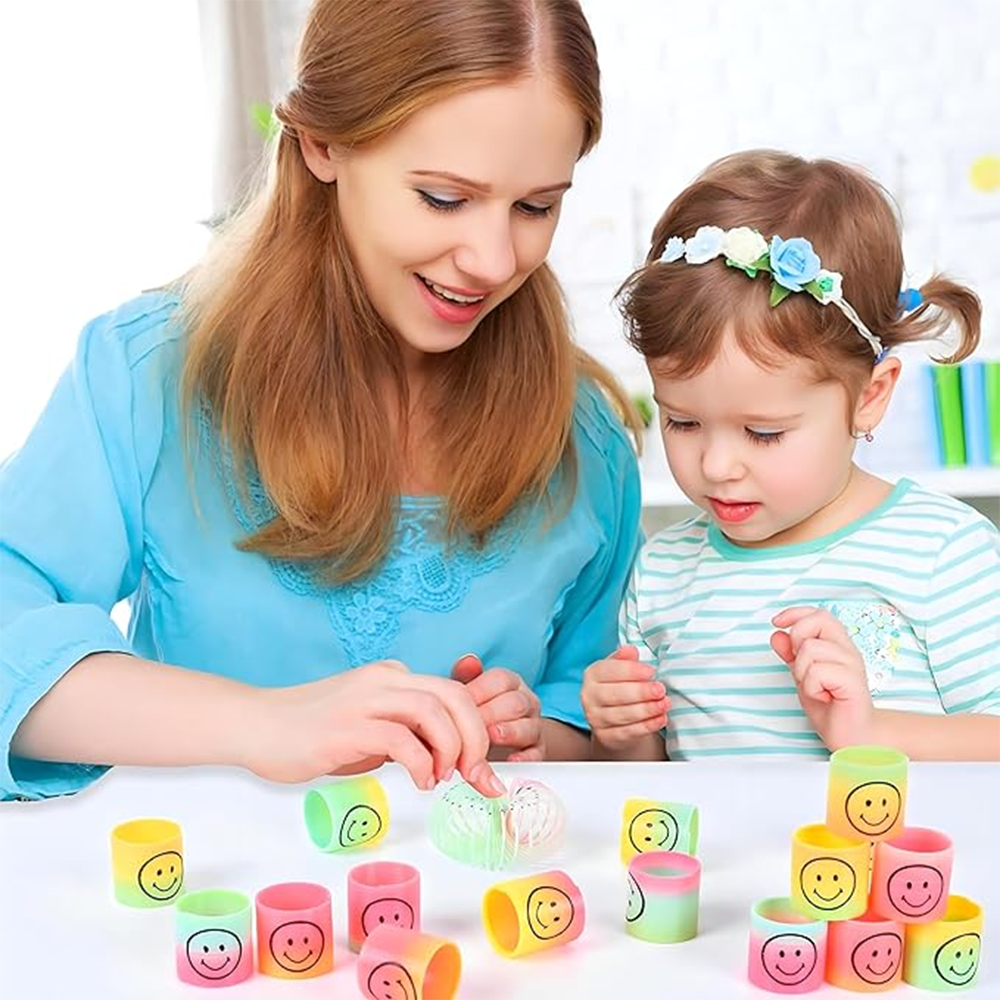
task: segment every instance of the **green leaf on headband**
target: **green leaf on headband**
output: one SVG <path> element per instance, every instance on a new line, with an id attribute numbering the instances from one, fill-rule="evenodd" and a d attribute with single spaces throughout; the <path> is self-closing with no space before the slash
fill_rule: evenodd
<path id="1" fill-rule="evenodd" d="M 770 296 L 770 306 L 774 307 L 781 303 L 787 296 L 791 294 L 791 290 L 776 283 L 772 284 Z"/>
<path id="2" fill-rule="evenodd" d="M 727 266 L 735 268 L 745 272 L 750 278 L 755 278 L 757 273 L 757 268 L 753 265 L 744 265 L 726 257 L 725 262 Z"/>
<path id="3" fill-rule="evenodd" d="M 770 272 L 769 250 L 750 265 L 756 270 Z"/>
<path id="4" fill-rule="evenodd" d="M 825 278 L 819 280 L 815 279 L 803 285 L 803 290 L 807 291 L 814 297 L 820 300 L 824 298 L 825 294 L 831 291 L 833 286 L 832 280 Z"/>

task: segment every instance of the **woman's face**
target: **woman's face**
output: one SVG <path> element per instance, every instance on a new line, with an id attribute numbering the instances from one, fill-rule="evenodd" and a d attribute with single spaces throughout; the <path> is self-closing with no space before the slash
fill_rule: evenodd
<path id="1" fill-rule="evenodd" d="M 584 119 L 546 76 L 530 76 L 509 85 L 487 86 L 446 98 L 414 114 L 400 127 L 368 147 L 344 151 L 304 148 L 309 166 L 324 180 L 336 180 L 336 195 L 348 243 L 373 305 L 401 342 L 407 367 L 416 371 L 429 356 L 452 350 L 468 339 L 484 316 L 511 295 L 545 259 L 584 136 Z M 326 152 L 326 177 L 313 161 Z"/>

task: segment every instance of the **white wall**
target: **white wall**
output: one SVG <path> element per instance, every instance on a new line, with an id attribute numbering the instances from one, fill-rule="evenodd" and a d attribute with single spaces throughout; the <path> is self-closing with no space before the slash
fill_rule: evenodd
<path id="1" fill-rule="evenodd" d="M 0 458 L 21 444 L 69 358 L 85 321 L 143 290 L 176 276 L 198 258 L 206 236 L 199 220 L 208 217 L 209 177 L 202 109 L 204 102 L 196 0 L 62 0 L 52 3 L 23 0 L 0 4 L 0 96 L 3 102 L 4 153 L 0 162 L 3 208 L 0 220 L 3 302 L 0 318 Z"/>

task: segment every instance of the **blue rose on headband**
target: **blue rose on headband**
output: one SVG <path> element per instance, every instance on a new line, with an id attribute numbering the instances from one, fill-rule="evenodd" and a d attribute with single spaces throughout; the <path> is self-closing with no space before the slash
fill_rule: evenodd
<path id="1" fill-rule="evenodd" d="M 783 287 L 793 292 L 803 291 L 803 286 L 813 280 L 818 274 L 821 268 L 821 262 L 808 239 L 801 237 L 792 238 L 785 241 L 775 234 L 771 241 L 769 255 L 771 273 L 774 281 Z"/>

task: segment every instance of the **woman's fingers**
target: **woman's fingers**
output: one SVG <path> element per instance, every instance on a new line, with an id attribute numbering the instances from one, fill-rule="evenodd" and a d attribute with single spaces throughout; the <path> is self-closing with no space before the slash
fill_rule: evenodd
<path id="1" fill-rule="evenodd" d="M 425 744 L 432 754 L 434 761 L 434 775 L 439 780 L 445 780 L 456 767 L 462 748 L 462 738 L 453 717 L 441 700 L 428 691 L 395 691 L 378 707 L 378 715 L 387 720 L 404 724 Z"/>
<path id="2" fill-rule="evenodd" d="M 537 720 L 539 705 L 538 699 L 531 692 L 523 690 L 506 691 L 506 692 L 480 704 L 479 708 L 482 719 L 488 727 L 534 716 Z"/>
<path id="3" fill-rule="evenodd" d="M 430 790 L 435 786 L 434 762 L 431 754 L 406 724 L 382 720 L 371 720 L 360 727 L 356 745 L 359 752 L 369 756 L 381 755 L 396 761 L 407 770 L 416 786 L 423 790 Z"/>
<path id="4" fill-rule="evenodd" d="M 500 746 L 514 748 L 518 751 L 540 744 L 542 731 L 541 720 L 537 715 L 530 717 L 507 721 L 488 727 L 493 744 Z"/>

